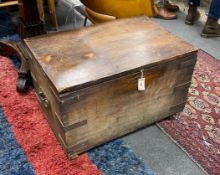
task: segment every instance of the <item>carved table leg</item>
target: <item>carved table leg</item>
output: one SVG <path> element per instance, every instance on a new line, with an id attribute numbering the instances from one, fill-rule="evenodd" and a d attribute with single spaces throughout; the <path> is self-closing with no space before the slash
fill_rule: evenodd
<path id="1" fill-rule="evenodd" d="M 31 81 L 30 70 L 28 61 L 28 57 L 25 51 L 24 49 L 23 51 L 24 46 L 23 48 L 22 42 L 17 42 L 0 41 L 0 51 L 1 55 L 9 57 L 13 55 L 15 55 L 19 58 L 21 62 L 21 66 L 19 70 L 18 71 L 18 78 L 16 83 L 16 87 L 17 91 L 22 93 L 26 92 Z"/>

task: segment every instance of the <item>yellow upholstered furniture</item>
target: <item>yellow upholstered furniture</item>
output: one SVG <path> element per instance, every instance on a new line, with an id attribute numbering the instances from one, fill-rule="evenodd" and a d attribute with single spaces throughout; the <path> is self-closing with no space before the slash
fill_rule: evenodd
<path id="1" fill-rule="evenodd" d="M 112 20 L 116 19 L 116 17 L 112 16 L 99 13 L 96 12 L 86 7 L 85 8 L 85 13 L 87 18 L 90 19 L 91 22 L 95 24 L 98 23 L 106 22 Z"/>
<path id="2" fill-rule="evenodd" d="M 119 18 L 125 18 L 135 16 L 145 15 L 148 16 L 152 16 L 155 14 L 154 1 L 155 0 L 79 0 L 84 4 L 85 8 L 85 12 L 87 17 L 94 23 L 98 23 L 107 21 Z"/>

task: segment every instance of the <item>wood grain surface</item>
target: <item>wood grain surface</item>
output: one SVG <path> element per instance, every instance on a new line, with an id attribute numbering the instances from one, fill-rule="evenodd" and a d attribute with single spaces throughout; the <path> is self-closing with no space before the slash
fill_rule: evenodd
<path id="1" fill-rule="evenodd" d="M 32 53 L 39 63 L 46 75 L 48 76 L 58 93 L 76 90 L 81 88 L 86 87 L 117 77 L 127 74 L 127 72 L 146 66 L 151 66 L 175 59 L 185 54 L 188 54 L 197 50 L 191 45 L 176 37 L 158 25 L 149 20 L 147 17 L 137 17 L 132 19 L 118 20 L 108 23 L 98 25 L 83 29 L 64 32 L 40 36 L 32 38 L 26 39 L 25 42 Z"/>

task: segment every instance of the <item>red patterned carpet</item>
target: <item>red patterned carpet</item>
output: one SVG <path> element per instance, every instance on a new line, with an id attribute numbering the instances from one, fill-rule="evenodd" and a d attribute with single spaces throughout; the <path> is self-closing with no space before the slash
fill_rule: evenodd
<path id="1" fill-rule="evenodd" d="M 196 162 L 204 169 L 207 173 L 215 175 L 220 175 L 220 62 L 215 59 L 203 51 L 199 51 L 198 58 L 198 62 L 197 62 L 188 96 L 188 100 L 184 110 L 182 113 L 178 114 L 171 119 L 165 120 L 159 123 L 158 122 L 158 126 L 166 133 Z"/>

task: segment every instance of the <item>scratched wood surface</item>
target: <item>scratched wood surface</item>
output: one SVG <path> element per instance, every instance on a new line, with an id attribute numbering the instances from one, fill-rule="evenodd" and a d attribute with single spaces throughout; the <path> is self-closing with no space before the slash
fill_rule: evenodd
<path id="1" fill-rule="evenodd" d="M 47 119 L 50 125 L 69 158 L 73 158 L 77 155 L 105 142 L 124 135 L 181 111 L 184 107 L 196 59 L 197 49 L 171 34 L 145 17 L 139 17 L 137 18 L 120 20 L 88 28 L 27 39 L 26 42 L 30 60 L 31 73 L 38 98 Z M 138 80 L 142 75 L 142 71 L 145 78 L 146 87 L 145 91 L 138 91 Z"/>
<path id="2" fill-rule="evenodd" d="M 105 81 L 113 77 L 120 76 L 128 71 L 130 71 L 147 65 L 149 66 L 174 59 L 177 57 L 187 53 L 194 52 L 195 48 L 182 40 L 176 37 L 151 21 L 146 17 L 137 17 L 137 18 L 122 20 L 117 20 L 113 22 L 78 30 L 73 30 L 56 34 L 50 34 L 24 40 L 25 42 L 54 86 L 58 93 L 75 90 Z"/>

